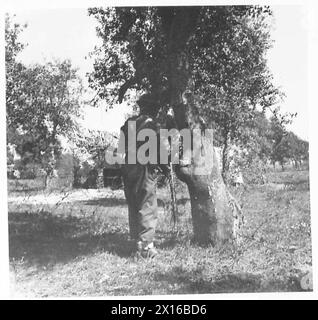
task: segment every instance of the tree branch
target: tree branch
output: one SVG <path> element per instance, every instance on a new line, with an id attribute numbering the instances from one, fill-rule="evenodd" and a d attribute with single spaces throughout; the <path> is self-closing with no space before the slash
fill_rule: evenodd
<path id="1" fill-rule="evenodd" d="M 137 78 L 134 76 L 127 81 L 120 87 L 118 95 L 118 99 L 119 103 L 122 103 L 124 96 L 128 89 L 132 87 L 137 81 Z"/>

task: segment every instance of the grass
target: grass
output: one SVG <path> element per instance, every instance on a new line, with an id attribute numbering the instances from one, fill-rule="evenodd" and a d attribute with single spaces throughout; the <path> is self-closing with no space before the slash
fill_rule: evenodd
<path id="1" fill-rule="evenodd" d="M 173 227 L 168 207 L 164 205 L 169 199 L 166 189 L 159 190 L 159 218 L 156 244 L 161 254 L 153 260 L 138 260 L 132 255 L 133 249 L 128 236 L 127 208 L 122 190 L 113 191 L 108 189 L 67 191 L 62 194 L 31 193 L 31 195 L 18 193 L 9 193 L 9 226 L 10 262 L 13 280 L 13 291 L 16 296 L 31 297 L 141 295 L 247 292 L 288 291 L 301 291 L 300 280 L 311 268 L 311 244 L 308 172 L 304 171 L 270 173 L 268 185 L 250 186 L 245 190 L 233 189 L 242 204 L 246 222 L 243 241 L 240 245 L 229 244 L 221 248 L 199 247 L 191 243 L 192 230 L 189 201 L 186 193 L 180 193 L 178 201 L 179 215 L 177 225 Z"/>

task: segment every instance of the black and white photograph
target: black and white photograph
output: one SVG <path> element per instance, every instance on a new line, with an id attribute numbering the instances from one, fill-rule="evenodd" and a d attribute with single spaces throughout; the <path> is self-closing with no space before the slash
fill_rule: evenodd
<path id="1" fill-rule="evenodd" d="M 310 133 L 310 58 L 310 7 L 303 3 L 222 3 L 186 4 L 134 3 L 122 5 L 100 1 L 95 5 L 94 1 L 85 7 L 17 7 L 4 10 L 1 18 L 4 26 L 3 67 L 5 74 L 3 120 L 3 194 L 5 215 L 1 223 L 7 239 L 7 262 L 9 294 L 12 299 L 91 298 L 241 294 L 290 293 L 313 294 L 313 232 L 311 202 L 312 167 Z"/>

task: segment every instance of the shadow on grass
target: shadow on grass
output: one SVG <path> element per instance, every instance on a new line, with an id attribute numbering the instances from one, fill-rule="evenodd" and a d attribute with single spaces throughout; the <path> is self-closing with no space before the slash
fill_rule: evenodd
<path id="1" fill-rule="evenodd" d="M 76 201 L 76 203 L 79 203 L 85 205 L 93 206 L 114 207 L 123 206 L 127 206 L 127 204 L 126 199 L 122 198 L 110 197 L 107 197 L 103 198 L 99 198 L 90 200 L 80 201 Z M 190 201 L 190 200 L 186 198 L 181 198 L 183 199 L 177 199 L 177 205 L 184 205 Z M 167 203 L 167 201 L 161 200 L 163 199 L 158 198 L 157 201 L 159 207 L 165 207 Z M 168 202 L 169 203 L 170 203 L 170 198 Z"/>
<path id="2" fill-rule="evenodd" d="M 133 248 L 128 240 L 128 232 L 124 228 L 120 228 L 118 225 L 100 222 L 95 220 L 91 217 L 85 218 L 80 218 L 72 216 L 65 217 L 51 214 L 47 212 L 34 213 L 20 212 L 9 212 L 9 252 L 11 261 L 22 261 L 31 265 L 48 266 L 61 262 L 66 262 L 80 256 L 92 254 L 101 251 L 107 251 L 122 257 L 130 256 Z"/>
<path id="3" fill-rule="evenodd" d="M 103 198 L 99 198 L 90 200 L 80 201 L 76 201 L 76 203 L 79 203 L 84 205 L 95 206 L 111 207 L 126 206 L 127 204 L 126 200 L 121 198 L 111 197 L 105 197 Z"/>
<path id="4" fill-rule="evenodd" d="M 262 275 L 249 273 L 235 273 L 223 274 L 218 277 L 218 279 L 206 279 L 203 274 L 203 269 L 198 268 L 198 269 L 190 271 L 185 270 L 181 267 L 175 267 L 165 273 L 159 273 L 155 275 L 154 280 L 160 282 L 167 282 L 171 285 L 176 285 L 177 289 L 172 293 L 179 294 L 199 294 L 218 293 L 259 292 L 288 291 L 302 291 L 298 281 L 291 281 L 294 279 L 290 279 L 287 283 L 282 281 L 275 281 L 275 283 L 270 283 L 264 284 L 262 281 Z"/>
<path id="5" fill-rule="evenodd" d="M 287 189 L 293 191 L 308 191 L 310 188 L 309 180 L 298 180 L 300 181 L 290 182 L 285 182 L 284 185 L 285 189 Z"/>

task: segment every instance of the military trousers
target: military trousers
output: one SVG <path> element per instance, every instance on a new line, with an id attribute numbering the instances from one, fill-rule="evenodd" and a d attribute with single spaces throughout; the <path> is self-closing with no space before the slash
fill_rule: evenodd
<path id="1" fill-rule="evenodd" d="M 156 171 L 155 167 L 151 165 L 131 164 L 125 164 L 122 168 L 125 195 L 128 205 L 128 214 L 130 235 L 133 240 L 149 243 L 153 242 L 155 235 L 155 231 L 157 223 L 157 207 L 156 184 Z"/>

